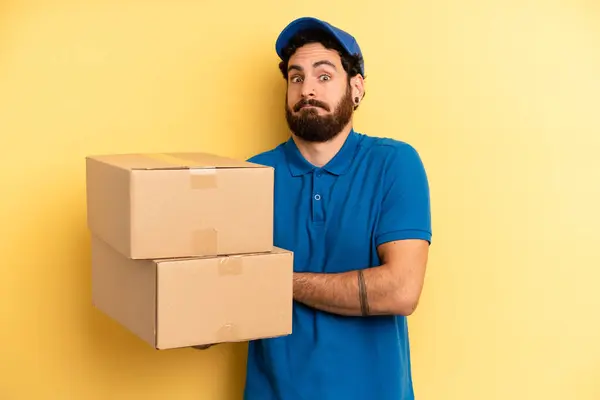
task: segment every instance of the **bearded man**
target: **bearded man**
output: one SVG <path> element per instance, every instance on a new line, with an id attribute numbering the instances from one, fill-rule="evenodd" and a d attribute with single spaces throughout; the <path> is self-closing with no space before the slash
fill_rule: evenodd
<path id="1" fill-rule="evenodd" d="M 407 319 L 416 309 L 422 290 L 431 237 L 430 195 L 427 176 L 419 155 L 410 144 L 383 136 L 370 136 L 356 131 L 353 125 L 353 116 L 364 97 L 365 68 L 361 50 L 353 36 L 326 22 L 315 18 L 304 17 L 291 22 L 281 33 L 276 42 L 276 52 L 281 59 L 280 69 L 286 82 L 285 115 L 291 134 L 286 142 L 248 160 L 275 168 L 274 229 L 274 245 L 294 252 L 294 278 L 293 333 L 289 336 L 252 341 L 249 345 L 245 394 L 245 400 L 414 400 Z"/>

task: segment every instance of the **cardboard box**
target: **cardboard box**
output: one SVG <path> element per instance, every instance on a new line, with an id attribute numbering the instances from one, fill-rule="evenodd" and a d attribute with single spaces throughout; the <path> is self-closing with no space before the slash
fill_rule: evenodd
<path id="1" fill-rule="evenodd" d="M 293 271 L 293 253 L 274 247 L 271 252 L 231 256 L 154 260 L 135 260 L 127 258 L 96 237 L 92 235 L 92 296 L 94 306 L 157 349 L 168 349 L 215 343 L 244 341 L 286 335 L 292 333 Z"/>
<path id="2" fill-rule="evenodd" d="M 92 156 L 86 158 L 87 199 L 87 217 L 90 230 L 124 255 L 133 259 L 146 259 L 250 253 L 271 251 L 273 244 L 273 216 L 274 168 L 204 153 L 171 153 L 167 154 L 124 154 Z"/>

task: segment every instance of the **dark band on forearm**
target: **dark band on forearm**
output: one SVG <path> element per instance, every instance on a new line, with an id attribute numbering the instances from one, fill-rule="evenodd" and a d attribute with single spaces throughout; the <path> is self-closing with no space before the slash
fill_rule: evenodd
<path id="1" fill-rule="evenodd" d="M 365 316 L 369 315 L 369 308 L 367 296 L 367 292 L 363 274 L 363 270 L 358 270 L 358 282 L 359 296 L 362 315 Z"/>

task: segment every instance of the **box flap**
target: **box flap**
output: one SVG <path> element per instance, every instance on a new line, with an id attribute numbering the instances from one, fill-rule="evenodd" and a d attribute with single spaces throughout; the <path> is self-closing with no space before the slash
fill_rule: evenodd
<path id="1" fill-rule="evenodd" d="M 176 152 L 172 153 L 141 153 L 119 154 L 89 156 L 86 158 L 95 160 L 121 168 L 129 170 L 149 170 L 172 169 L 198 169 L 221 168 L 266 168 L 265 166 L 231 158 L 203 152 Z"/>
<path id="2" fill-rule="evenodd" d="M 203 260 L 201 259 L 209 260 L 231 258 L 248 258 L 256 256 L 260 256 L 260 257 L 279 254 L 288 254 L 293 253 L 289 250 L 277 247 L 274 246 L 271 251 L 267 252 L 258 252 L 238 254 L 218 255 L 197 256 L 187 257 L 162 258 L 154 259 L 150 260 L 157 265 L 167 263 L 177 263 L 196 260 Z"/>

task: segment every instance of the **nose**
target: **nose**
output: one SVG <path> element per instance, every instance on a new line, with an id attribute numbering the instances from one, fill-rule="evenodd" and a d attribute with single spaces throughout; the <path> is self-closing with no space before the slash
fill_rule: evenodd
<path id="1" fill-rule="evenodd" d="M 302 93 L 301 93 L 303 98 L 311 98 L 315 96 L 315 86 L 311 79 L 305 79 L 303 82 L 302 89 Z"/>

